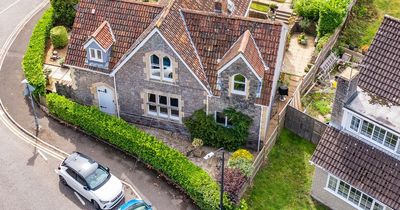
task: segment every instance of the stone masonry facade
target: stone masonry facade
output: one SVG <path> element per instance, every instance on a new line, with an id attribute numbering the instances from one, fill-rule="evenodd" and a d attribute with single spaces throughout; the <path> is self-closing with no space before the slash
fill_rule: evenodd
<path id="1" fill-rule="evenodd" d="M 213 114 L 216 112 L 221 112 L 227 108 L 232 107 L 241 112 L 249 116 L 253 121 L 251 126 L 249 130 L 250 135 L 248 141 L 258 141 L 259 135 L 261 115 L 262 110 L 261 106 L 255 104 L 256 98 L 257 100 L 256 94 L 259 83 L 257 78 L 252 71 L 246 64 L 242 59 L 238 59 L 220 74 L 220 81 L 221 85 L 220 96 L 215 96 L 210 98 L 209 102 L 209 106 L 208 113 Z M 238 74 L 243 75 L 246 79 L 246 95 L 239 95 L 232 93 L 232 84 L 233 76 Z"/>

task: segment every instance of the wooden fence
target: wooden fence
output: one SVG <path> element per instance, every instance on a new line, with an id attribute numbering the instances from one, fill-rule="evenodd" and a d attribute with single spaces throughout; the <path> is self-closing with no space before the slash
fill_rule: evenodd
<path id="1" fill-rule="evenodd" d="M 341 25 L 337 28 L 324 46 L 319 53 L 314 63 L 314 65 L 305 76 L 302 83 L 301 88 L 301 93 L 305 93 L 314 83 L 319 71 L 319 68 L 330 53 L 337 41 L 341 32 L 348 21 L 349 19 L 349 15 L 353 7 L 357 1 L 358 0 L 352 0 L 352 1 L 349 6 L 346 14 L 345 19 Z"/>

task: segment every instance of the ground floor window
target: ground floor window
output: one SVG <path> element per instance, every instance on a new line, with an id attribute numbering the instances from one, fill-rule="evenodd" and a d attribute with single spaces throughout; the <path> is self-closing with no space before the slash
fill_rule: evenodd
<path id="1" fill-rule="evenodd" d="M 328 178 L 327 183 L 327 187 L 328 191 L 339 197 L 343 199 L 352 205 L 359 209 L 366 210 L 391 210 L 391 208 L 387 207 L 375 199 L 368 195 L 355 188 L 349 184 L 332 175 L 329 175 Z"/>
<path id="2" fill-rule="evenodd" d="M 176 120 L 180 120 L 179 101 L 180 100 L 176 97 L 170 97 L 163 95 L 148 93 L 147 97 L 147 104 L 148 108 L 147 110 L 147 114 L 158 117 L 167 119 Z"/>
<path id="3" fill-rule="evenodd" d="M 227 116 L 225 116 L 223 112 L 215 112 L 215 121 L 219 124 L 226 127 L 232 127 L 233 125 L 232 123 Z"/>

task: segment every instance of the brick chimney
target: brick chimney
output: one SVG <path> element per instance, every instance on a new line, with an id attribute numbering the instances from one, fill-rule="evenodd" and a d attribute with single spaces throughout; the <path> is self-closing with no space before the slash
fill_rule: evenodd
<path id="1" fill-rule="evenodd" d="M 343 108 L 345 105 L 349 100 L 357 91 L 357 87 L 359 76 L 359 71 L 353 68 L 349 67 L 348 67 L 336 78 L 337 84 L 336 92 L 332 111 L 331 120 L 331 124 L 335 127 L 341 129 L 341 125 L 343 117 Z"/>
<path id="2" fill-rule="evenodd" d="M 217 13 L 221 13 L 226 14 L 228 11 L 227 6 L 228 8 L 228 0 L 214 0 L 214 11 Z"/>

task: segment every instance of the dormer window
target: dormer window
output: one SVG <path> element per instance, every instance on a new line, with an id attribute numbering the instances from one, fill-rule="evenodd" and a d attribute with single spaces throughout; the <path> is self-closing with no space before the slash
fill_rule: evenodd
<path id="1" fill-rule="evenodd" d="M 103 62 L 102 55 L 102 54 L 101 50 L 92 48 L 88 49 L 90 50 L 90 60 L 101 62 Z"/>
<path id="2" fill-rule="evenodd" d="M 233 76 L 232 87 L 232 93 L 240 95 L 246 95 L 246 77 L 240 74 L 238 74 Z"/>
<path id="3" fill-rule="evenodd" d="M 154 54 L 153 53 L 150 57 L 151 69 L 150 68 L 151 73 L 150 78 L 153 79 L 164 81 L 172 82 L 173 80 L 173 71 L 171 61 L 169 57 L 165 56 L 162 58 L 162 62 L 161 63 L 160 57 Z"/>

